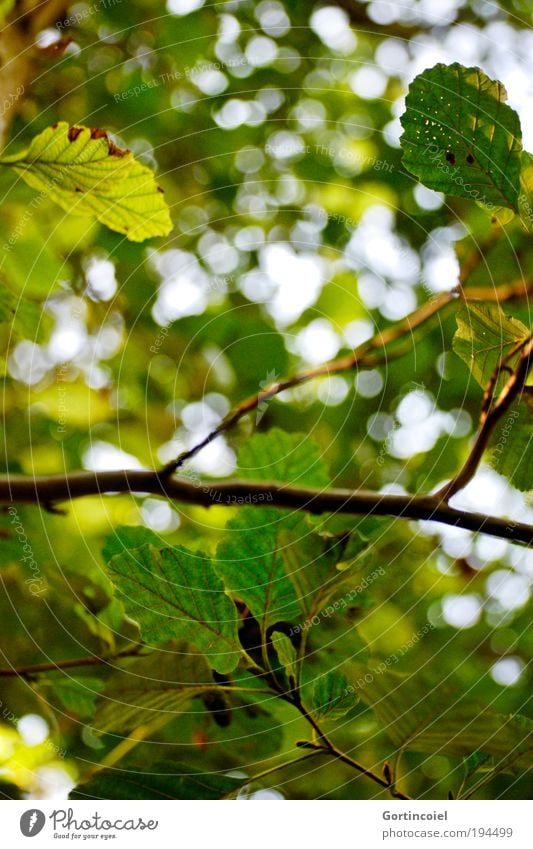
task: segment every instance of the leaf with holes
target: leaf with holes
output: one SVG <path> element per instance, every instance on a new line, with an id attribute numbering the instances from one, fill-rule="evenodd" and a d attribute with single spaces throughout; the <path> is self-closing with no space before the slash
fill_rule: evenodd
<path id="1" fill-rule="evenodd" d="M 173 638 L 188 640 L 206 655 L 214 669 L 221 673 L 231 672 L 237 665 L 242 653 L 237 634 L 237 610 L 225 592 L 222 582 L 216 573 L 209 558 L 200 553 L 193 553 L 180 546 L 160 549 L 148 544 L 139 548 L 116 555 L 110 559 L 108 567 L 128 614 L 139 622 L 144 640 L 157 645 Z"/>
<path id="2" fill-rule="evenodd" d="M 136 160 L 131 151 L 118 148 L 103 129 L 74 126 L 61 122 L 46 129 L 33 139 L 28 149 L 20 153 L 0 158 L 0 165 L 12 167 L 21 178 L 33 188 L 50 197 L 70 214 L 94 217 L 111 229 L 124 234 L 130 241 L 142 241 L 151 237 L 168 235 L 172 227 L 168 207 L 150 169 Z"/>
<path id="3" fill-rule="evenodd" d="M 506 91 L 501 83 L 490 79 L 477 67 L 467 68 L 457 63 L 448 66 L 439 64 L 417 76 L 410 86 L 406 101 L 406 109 L 401 119 L 404 132 L 401 140 L 404 166 L 429 188 L 457 196 L 470 198 L 488 206 L 508 207 L 518 212 L 521 163 L 521 131 L 519 118 L 515 111 L 506 104 Z"/>

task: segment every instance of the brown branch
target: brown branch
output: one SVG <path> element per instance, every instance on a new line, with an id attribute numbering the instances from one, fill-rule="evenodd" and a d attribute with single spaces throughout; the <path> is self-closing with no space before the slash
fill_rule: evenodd
<path id="1" fill-rule="evenodd" d="M 230 411 L 217 427 L 210 432 L 205 438 L 183 453 L 162 470 L 161 476 L 171 475 L 187 461 L 192 458 L 217 437 L 231 429 L 246 414 L 256 409 L 259 405 L 285 390 L 301 385 L 319 377 L 332 375 L 339 372 L 352 370 L 357 367 L 374 365 L 378 363 L 373 352 L 382 349 L 412 332 L 459 295 L 455 290 L 440 294 L 391 327 L 377 334 L 371 339 L 356 348 L 352 353 L 282 380 L 273 382 L 258 393 L 247 398 Z"/>
<path id="2" fill-rule="evenodd" d="M 472 286 L 467 286 L 462 293 L 463 299 L 467 301 L 488 301 L 500 303 L 512 300 L 517 300 L 533 294 L 533 280 L 518 280 L 510 283 L 492 287 Z"/>
<path id="3" fill-rule="evenodd" d="M 55 0 L 30 0 L 22 5 L 19 1 L 8 16 L 4 25 L 0 27 L 0 103 L 11 103 L 11 108 L 4 110 L 0 116 L 0 148 L 4 146 L 9 125 L 21 104 L 26 91 L 30 88 L 36 65 L 35 38 L 39 31 L 54 24 L 68 8 L 68 2 Z"/>
<path id="4" fill-rule="evenodd" d="M 90 495 L 109 493 L 154 494 L 186 503 L 208 507 L 216 505 L 232 507 L 248 504 L 259 508 L 273 506 L 317 514 L 333 513 L 386 516 L 407 519 L 433 521 L 522 543 L 533 546 L 533 526 L 477 513 L 460 511 L 449 506 L 440 497 L 424 494 L 416 495 L 384 494 L 365 490 L 325 489 L 291 486 L 276 482 L 256 482 L 235 480 L 215 481 L 187 481 L 176 477 L 164 478 L 156 471 L 121 470 L 100 472 L 81 472 L 33 477 L 10 475 L 0 476 L 0 502 L 29 503 L 44 505 Z"/>
<path id="5" fill-rule="evenodd" d="M 498 364 L 485 390 L 480 421 L 480 426 L 471 449 L 462 467 L 452 480 L 436 494 L 446 502 L 455 494 L 466 486 L 474 476 L 496 426 L 522 392 L 532 364 L 531 359 L 533 351 L 533 335 L 519 345 L 522 349 L 518 363 L 515 369 L 501 391 L 495 403 L 492 405 L 495 387 L 509 357 L 509 354 Z M 516 354 L 516 347 L 510 354 Z"/>
<path id="6" fill-rule="evenodd" d="M 30 677 L 45 672 L 99 665 L 107 665 L 112 661 L 128 657 L 136 656 L 140 656 L 140 645 L 106 657 L 102 657 L 97 655 L 90 655 L 85 657 L 46 662 L 20 667 L 16 667 L 0 668 L 0 677 Z"/>
<path id="7" fill-rule="evenodd" d="M 171 475 L 187 461 L 191 459 L 216 438 L 234 427 L 244 416 L 283 391 L 303 384 L 317 378 L 355 369 L 357 367 L 372 367 L 388 359 L 393 354 L 383 354 L 380 358 L 375 355 L 376 350 L 384 349 L 411 333 L 456 299 L 467 301 L 487 300 L 500 302 L 522 297 L 533 291 L 533 279 L 527 282 L 521 281 L 497 288 L 489 287 L 477 287 L 462 289 L 462 282 L 456 289 L 442 293 L 422 305 L 403 319 L 356 348 L 352 353 L 299 373 L 282 380 L 273 382 L 258 393 L 247 398 L 231 410 L 217 426 L 206 437 L 165 466 L 161 473 L 162 477 Z M 475 255 L 477 263 L 483 254 L 478 250 Z"/>
<path id="8" fill-rule="evenodd" d="M 214 504 L 233 506 L 246 503 L 262 506 L 271 505 L 314 513 L 337 512 L 355 515 L 380 515 L 401 518 L 434 521 L 531 545 L 533 541 L 533 527 L 480 514 L 455 510 L 444 503 L 442 495 L 386 495 L 369 491 L 340 489 L 318 490 L 275 483 L 258 483 L 233 480 L 213 482 L 191 482 L 173 477 L 172 472 L 219 435 L 228 430 L 246 414 L 284 389 L 299 385 L 320 376 L 351 369 L 363 363 L 376 362 L 376 352 L 408 335 L 457 298 L 464 300 L 494 300 L 503 301 L 523 297 L 533 289 L 533 281 L 510 284 L 496 289 L 491 287 L 445 292 L 423 305 L 400 322 L 380 333 L 346 356 L 272 384 L 260 393 L 241 402 L 207 437 L 162 470 L 93 472 L 76 472 L 59 475 L 28 476 L 0 475 L 0 503 L 36 503 L 47 509 L 55 503 L 83 496 L 122 492 L 134 494 L 151 493 L 183 502 L 208 507 Z"/>
<path id="9" fill-rule="evenodd" d="M 361 774 L 375 782 L 383 789 L 389 791 L 394 798 L 406 800 L 410 800 L 410 797 L 395 789 L 394 785 L 379 776 L 341 751 L 321 732 L 322 743 L 307 741 L 301 741 L 296 744 L 299 748 L 309 749 L 315 752 L 331 756 L 354 769 Z"/>

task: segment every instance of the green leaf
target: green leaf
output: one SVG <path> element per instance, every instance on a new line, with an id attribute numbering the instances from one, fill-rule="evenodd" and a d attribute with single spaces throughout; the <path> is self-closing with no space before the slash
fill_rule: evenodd
<path id="1" fill-rule="evenodd" d="M 218 548 L 215 567 L 228 592 L 244 602 L 260 623 L 263 636 L 270 625 L 280 621 L 298 622 L 301 617 L 297 593 L 288 571 L 284 553 L 279 547 L 278 538 L 284 518 L 280 511 L 268 509 L 260 512 L 252 508 L 243 508 L 237 517 L 227 524 L 225 536 Z"/>
<path id="2" fill-rule="evenodd" d="M 175 637 L 189 640 L 208 657 L 214 669 L 221 673 L 232 671 L 237 665 L 242 652 L 237 635 L 237 610 L 224 591 L 224 587 L 208 558 L 200 553 L 193 553 L 181 547 L 158 549 L 151 545 L 144 545 L 137 549 L 112 557 L 108 567 L 128 614 L 139 622 L 144 639 L 156 645 Z"/>
<path id="3" fill-rule="evenodd" d="M 1 263 L 2 281 L 17 298 L 17 305 L 29 299 L 43 301 L 55 291 L 63 281 L 68 280 L 72 273 L 70 266 L 64 259 L 59 247 L 51 236 L 49 225 L 39 219 L 31 209 L 18 204 L 2 204 L 2 222 L 4 230 L 4 242 Z"/>
<path id="4" fill-rule="evenodd" d="M 533 489 L 533 465 L 531 461 L 531 451 L 533 436 L 533 399 L 529 396 L 525 396 L 509 410 L 499 425 L 493 440 L 493 446 L 490 456 L 491 463 L 496 470 L 507 478 L 513 486 L 522 491 L 528 491 Z"/>
<path id="5" fill-rule="evenodd" d="M 287 635 L 278 631 L 274 631 L 272 635 L 272 644 L 281 666 L 284 670 L 289 681 L 295 682 L 297 678 L 297 667 L 296 669 L 297 658 L 296 651 L 291 641 Z"/>
<path id="6" fill-rule="evenodd" d="M 124 234 L 131 241 L 142 241 L 151 237 L 167 235 L 172 227 L 167 205 L 150 169 L 135 160 L 132 152 L 117 147 L 102 129 L 73 126 L 61 122 L 48 128 L 33 138 L 29 148 L 21 153 L 0 158 L 0 164 L 10 166 L 33 188 L 49 196 L 68 213 L 96 218 L 111 229 Z"/>
<path id="7" fill-rule="evenodd" d="M 329 477 L 326 465 L 320 448 L 309 440 L 308 434 L 300 433 L 289 433 L 275 428 L 264 434 L 256 434 L 244 444 L 239 453 L 238 460 L 239 475 L 243 480 L 276 481 L 287 483 L 320 487 L 329 485 Z"/>
<path id="8" fill-rule="evenodd" d="M 467 364 L 476 380 L 484 389 L 487 385 L 503 357 L 510 357 L 506 363 L 511 369 L 519 356 L 519 351 L 513 356 L 513 349 L 529 337 L 529 331 L 519 320 L 506 316 L 498 306 L 470 304 L 467 308 L 462 309 L 457 316 L 458 328 L 453 339 L 453 349 Z M 503 384 L 507 373 L 505 371 L 495 387 L 497 391 Z"/>
<path id="9" fill-rule="evenodd" d="M 163 650 L 153 652 L 148 656 L 129 661 L 109 679 L 100 701 L 93 725 L 95 732 L 112 731 L 116 733 L 129 732 L 132 728 L 160 720 L 171 719 L 184 710 L 193 698 L 201 693 L 216 689 L 210 669 L 204 656 L 200 654 L 186 641 L 167 643 Z"/>
<path id="10" fill-rule="evenodd" d="M 299 584 L 306 581 L 308 569 L 312 572 L 313 585 L 310 590 L 320 590 L 326 576 L 321 554 L 324 549 L 324 543 L 305 526 L 301 516 L 270 508 L 258 511 L 250 507 L 243 507 L 236 518 L 229 521 L 224 537 L 217 550 L 216 568 L 229 593 L 245 603 L 260 623 L 264 637 L 268 627 L 280 621 L 299 623 L 309 599 L 309 585 L 300 592 Z M 321 455 L 320 449 L 300 434 L 288 434 L 276 428 L 265 434 L 255 434 L 241 449 L 238 459 L 239 473 L 243 479 L 290 481 L 317 486 L 327 486 L 328 476 Z"/>
<path id="11" fill-rule="evenodd" d="M 109 562 L 113 556 L 126 553 L 131 550 L 139 548 L 144 545 L 148 544 L 158 549 L 168 547 L 167 542 L 162 538 L 149 529 L 142 526 L 123 526 L 119 525 L 106 537 L 102 551 L 105 562 Z"/>
<path id="12" fill-rule="evenodd" d="M 482 768 L 487 769 L 491 756 L 486 753 L 474 751 L 463 758 L 463 766 L 465 773 L 465 781 L 472 777 L 476 772 Z"/>
<path id="13" fill-rule="evenodd" d="M 512 752 L 512 765 L 529 768 L 533 752 L 533 720 L 520 716 L 508 716 L 500 714 L 463 696 L 461 692 L 443 684 L 430 685 L 418 674 L 409 675 L 361 667 L 357 673 L 356 690 L 362 701 L 369 705 L 377 715 L 388 735 L 397 747 L 424 753 L 433 752 L 463 757 L 475 751 L 506 761 Z"/>
<path id="14" fill-rule="evenodd" d="M 44 689 L 47 699 L 51 694 L 69 712 L 77 715 L 85 719 L 92 717 L 95 711 L 97 701 L 105 684 L 103 679 L 92 676 L 74 678 L 66 675 L 58 677 L 43 679 L 39 680 L 39 689 Z"/>
<path id="15" fill-rule="evenodd" d="M 283 511 L 269 508 L 259 511 L 249 507 L 240 509 L 238 516 L 228 522 L 225 535 L 217 550 L 215 567 L 229 593 L 235 598 L 244 602 L 258 621 L 264 640 L 269 627 L 281 621 L 290 623 L 298 633 L 303 630 L 305 622 L 318 614 L 343 585 L 349 584 L 353 589 L 363 580 L 370 585 L 376 576 L 374 569 L 361 573 L 362 566 L 367 566 L 369 542 L 364 540 L 356 533 L 343 535 L 339 538 L 317 534 L 308 524 L 305 517 L 290 515 Z M 335 610 L 343 610 L 348 603 L 336 605 Z M 380 566 L 379 575 L 385 573 Z"/>
<path id="16" fill-rule="evenodd" d="M 356 704 L 358 700 L 354 693 L 349 690 L 346 676 L 336 671 L 331 671 L 316 679 L 313 690 L 313 711 L 317 717 L 327 717 L 331 719 L 341 718 Z"/>
<path id="17" fill-rule="evenodd" d="M 406 110 L 401 119 L 404 132 L 401 140 L 404 166 L 428 187 L 452 195 L 474 199 L 487 206 L 492 205 L 509 207 L 517 212 L 520 175 L 521 130 L 518 114 L 505 103 L 507 95 L 502 84 L 489 78 L 477 67 L 467 68 L 455 63 L 448 66 L 439 64 L 417 76 L 410 86 L 406 101 Z"/>
<path id="18" fill-rule="evenodd" d="M 69 799 L 110 799 L 167 800 L 171 799 L 216 800 L 237 790 L 247 779 L 239 779 L 215 772 L 204 772 L 172 761 L 154 763 L 148 773 L 145 765 L 137 767 L 132 766 L 128 769 L 105 769 L 88 782 L 74 789 L 70 794 Z"/>
<path id="19" fill-rule="evenodd" d="M 527 232 L 529 233 L 533 232 L 533 154 L 522 150 L 520 182 L 521 192 L 519 198 L 519 205 L 521 220 Z"/>

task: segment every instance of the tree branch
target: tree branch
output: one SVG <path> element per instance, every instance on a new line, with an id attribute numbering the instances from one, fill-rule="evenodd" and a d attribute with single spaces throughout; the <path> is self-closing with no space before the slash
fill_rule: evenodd
<path id="1" fill-rule="evenodd" d="M 284 485 L 279 483 L 248 482 L 236 480 L 193 482 L 181 480 L 173 476 L 174 471 L 219 435 L 232 427 L 247 413 L 257 408 L 259 404 L 287 388 L 300 385 L 317 377 L 352 369 L 357 366 L 376 362 L 376 352 L 408 335 L 455 299 L 504 301 L 522 297 L 533 290 L 533 281 L 512 283 L 498 288 L 482 287 L 444 292 L 420 307 L 400 322 L 380 333 L 346 356 L 272 384 L 261 392 L 247 399 L 234 408 L 210 434 L 162 470 L 85 472 L 38 476 L 0 475 L 0 503 L 34 503 L 48 509 L 51 504 L 84 496 L 108 493 L 154 494 L 183 502 L 208 507 L 215 504 L 233 506 L 246 503 L 261 506 L 271 505 L 314 513 L 338 512 L 355 515 L 380 515 L 400 518 L 433 521 L 530 545 L 533 541 L 533 526 L 451 508 L 444 501 L 442 492 L 437 495 L 389 495 L 363 490 L 330 489 L 322 490 Z M 486 445 L 485 437 L 491 435 L 490 424 L 485 426 L 480 445 Z M 508 407 L 502 397 L 499 410 L 502 415 Z"/>
<path id="2" fill-rule="evenodd" d="M 414 330 L 458 296 L 456 291 L 442 293 L 426 303 L 405 318 L 356 348 L 352 353 L 282 380 L 273 382 L 258 393 L 244 400 L 231 410 L 218 426 L 209 433 L 205 438 L 183 453 L 163 469 L 162 476 L 171 475 L 187 461 L 192 458 L 217 437 L 231 429 L 243 416 L 259 407 L 259 405 L 283 391 L 306 383 L 318 377 L 331 375 L 339 372 L 352 370 L 356 367 L 378 364 L 373 352 L 395 342 Z"/>
<path id="3" fill-rule="evenodd" d="M 318 753 L 320 752 L 333 757 L 351 767 L 361 774 L 375 782 L 383 789 L 387 790 L 395 798 L 406 800 L 410 800 L 410 797 L 395 789 L 394 785 L 374 773 L 341 751 L 321 732 L 322 743 L 306 741 L 302 741 L 295 744 L 300 748 L 309 749 Z"/>
<path id="4" fill-rule="evenodd" d="M 0 677 L 26 677 L 30 678 L 38 674 L 45 672 L 99 665 L 105 665 L 113 661 L 129 657 L 139 657 L 141 646 L 137 646 L 106 657 L 102 657 L 97 655 L 89 655 L 85 657 L 54 661 L 45 662 L 21 667 L 16 667 L 0 668 Z"/>
<path id="5" fill-rule="evenodd" d="M 187 461 L 191 459 L 216 438 L 234 427 L 240 419 L 283 391 L 303 384 L 317 378 L 361 367 L 372 367 L 390 358 L 391 354 L 376 356 L 375 352 L 383 349 L 410 334 L 455 300 L 459 299 L 466 301 L 490 300 L 499 302 L 522 297 L 533 291 L 533 281 L 519 281 L 499 288 L 481 287 L 463 290 L 463 274 L 459 286 L 450 291 L 444 292 L 426 302 L 402 320 L 376 335 L 356 348 L 352 353 L 279 381 L 274 382 L 238 404 L 224 418 L 206 437 L 165 466 L 161 473 L 162 477 L 171 475 Z M 477 262 L 482 254 L 479 250 L 475 255 Z"/>
<path id="6" fill-rule="evenodd" d="M 497 424 L 523 390 L 531 367 L 531 358 L 533 351 L 533 335 L 524 341 L 521 345 L 522 349 L 518 363 L 515 370 L 501 391 L 494 405 L 492 406 L 493 396 L 497 382 L 509 354 L 499 363 L 488 384 L 484 394 L 483 406 L 480 419 L 480 427 L 468 456 L 462 467 L 452 480 L 436 494 L 446 502 L 455 494 L 466 486 L 475 475 L 487 446 Z M 516 349 L 513 349 L 512 354 L 516 354 Z"/>
<path id="7" fill-rule="evenodd" d="M 154 494 L 186 503 L 209 507 L 215 505 L 233 507 L 246 504 L 258 507 L 274 506 L 316 514 L 327 513 L 388 516 L 397 518 L 433 521 L 522 543 L 533 546 L 533 526 L 477 513 L 460 511 L 449 506 L 438 496 L 424 494 L 418 495 L 383 494 L 366 490 L 324 489 L 291 486 L 275 482 L 256 482 L 235 480 L 191 482 L 174 477 L 163 479 L 158 471 L 122 471 L 81 472 L 33 477 L 0 475 L 0 502 L 31 503 L 44 506 L 58 501 L 71 500 L 78 497 L 108 493 Z"/>

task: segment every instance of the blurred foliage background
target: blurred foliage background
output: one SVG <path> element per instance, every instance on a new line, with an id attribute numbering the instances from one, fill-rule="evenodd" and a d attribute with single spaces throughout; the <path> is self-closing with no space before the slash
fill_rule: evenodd
<path id="1" fill-rule="evenodd" d="M 24 474 L 161 466 L 206 434 L 234 404 L 276 379 L 340 355 L 403 317 L 434 294 L 456 286 L 460 267 L 480 244 L 490 243 L 467 283 L 491 287 L 529 277 L 533 262 L 524 231 L 512 221 L 491 247 L 491 217 L 468 200 L 449 199 L 420 185 L 401 166 L 399 121 L 408 84 L 416 74 L 440 61 L 477 65 L 507 86 L 510 104 L 520 113 L 525 147 L 533 147 L 533 40 L 530 3 L 451 0 L 443 2 L 285 2 L 105 0 L 92 4 L 52 3 L 48 21 L 39 20 L 21 72 L 24 91 L 3 108 L 5 151 L 13 154 L 44 128 L 60 120 L 104 128 L 154 170 L 170 205 L 174 228 L 169 237 L 137 245 L 87 220 L 69 215 L 0 170 L 2 236 L 17 235 L 2 261 L 3 469 Z M 533 561 L 530 551 L 507 542 L 435 525 L 384 520 L 377 531 L 354 518 L 353 526 L 376 536 L 370 555 L 356 569 L 353 586 L 378 565 L 386 571 L 352 603 L 310 631 L 310 675 L 338 666 L 351 682 L 361 664 L 393 660 L 394 672 L 407 672 L 414 716 L 418 700 L 452 689 L 451 702 L 466 696 L 504 715 L 530 715 L 530 595 Z M 465 455 L 476 425 L 482 392 L 451 347 L 456 324 L 453 307 L 407 339 L 405 355 L 372 369 L 331 376 L 283 393 L 198 454 L 184 473 L 206 477 L 230 477 L 251 434 L 277 427 L 317 443 L 334 485 L 394 492 L 430 491 L 454 474 Z M 72 501 L 61 515 L 23 505 L 1 517 L 1 641 L 4 669 L 121 651 L 139 634 L 115 597 L 101 557 L 102 545 L 118 525 L 145 526 L 167 542 L 213 553 L 235 508 L 187 506 L 150 497 L 115 495 Z M 121 734 L 100 735 L 93 724 L 95 704 L 121 663 L 0 680 L 2 795 L 62 798 L 100 762 L 114 764 Z M 290 756 L 307 727 L 288 705 L 269 701 L 253 710 L 234 709 L 227 727 L 200 701 L 121 756 L 120 769 L 149 770 L 155 760 L 184 763 L 206 771 L 235 770 L 246 779 Z M 379 789 L 341 764 L 320 758 L 250 784 L 245 793 L 302 798 L 373 798 Z M 398 775 L 412 795 L 429 799 L 457 793 L 467 771 L 487 767 L 473 745 L 469 757 L 438 749 L 403 752 Z M 360 702 L 333 730 L 340 745 L 377 770 L 398 753 L 381 717 Z M 485 464 L 456 505 L 532 522 L 528 498 Z M 487 773 L 477 797 L 528 798 L 528 771 Z M 44 592 L 32 596 L 21 544 L 29 544 Z M 506 310 L 531 325 L 526 298 Z M 465 719 L 462 733 L 468 737 L 476 720 Z"/>

